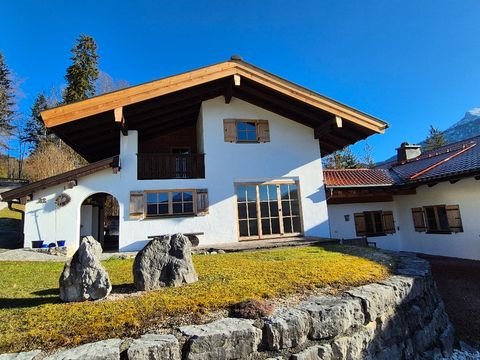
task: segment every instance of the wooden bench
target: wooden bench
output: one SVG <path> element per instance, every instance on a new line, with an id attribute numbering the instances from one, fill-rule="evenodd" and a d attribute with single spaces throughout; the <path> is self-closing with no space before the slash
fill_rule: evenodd
<path id="1" fill-rule="evenodd" d="M 346 245 L 358 246 L 369 247 L 371 246 L 375 248 L 377 247 L 377 243 L 376 242 L 368 241 L 368 239 L 365 235 L 364 237 L 355 238 L 347 239 L 341 239 L 340 243 Z"/>
<path id="2" fill-rule="evenodd" d="M 199 245 L 199 241 L 198 236 L 200 235 L 204 235 L 204 232 L 196 232 L 192 233 L 181 233 L 189 239 L 193 247 L 195 247 Z M 159 239 L 163 239 L 165 237 L 171 235 L 169 234 L 164 234 L 160 235 L 155 235 L 149 236 L 146 238 L 155 240 Z"/>

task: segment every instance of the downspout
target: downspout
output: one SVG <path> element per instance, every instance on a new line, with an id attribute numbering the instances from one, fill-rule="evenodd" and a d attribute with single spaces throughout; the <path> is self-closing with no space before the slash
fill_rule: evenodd
<path id="1" fill-rule="evenodd" d="M 17 209 L 13 207 L 13 204 L 23 204 L 19 201 L 15 201 L 11 200 L 9 201 L 8 202 L 8 209 L 14 212 L 19 212 L 21 215 L 21 239 L 22 247 L 24 247 L 25 246 L 24 241 L 24 231 L 25 215 L 25 211 L 23 210 Z"/>

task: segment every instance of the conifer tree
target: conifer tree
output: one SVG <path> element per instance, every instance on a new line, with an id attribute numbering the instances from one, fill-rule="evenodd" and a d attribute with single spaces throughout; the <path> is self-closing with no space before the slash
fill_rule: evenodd
<path id="1" fill-rule="evenodd" d="M 34 152 L 42 141 L 53 141 L 56 137 L 45 126 L 43 122 L 40 117 L 40 113 L 48 108 L 48 104 L 46 96 L 41 92 L 36 98 L 32 106 L 31 110 L 31 114 L 26 123 L 25 128 L 24 134 L 22 140 L 27 143 L 28 143 L 32 151 Z"/>
<path id="2" fill-rule="evenodd" d="M 68 83 L 63 95 L 63 100 L 65 104 L 83 100 L 95 95 L 95 83 L 99 75 L 98 64 L 97 45 L 92 37 L 85 35 L 81 35 L 77 40 L 76 45 L 71 49 L 72 55 L 71 60 L 74 62 L 67 68 L 67 72 L 65 78 Z"/>
<path id="3" fill-rule="evenodd" d="M 348 146 L 343 149 L 333 152 L 332 154 L 324 158 L 323 163 L 324 168 L 329 169 L 353 169 L 362 167 L 362 165 L 358 159 Z"/>
<path id="4" fill-rule="evenodd" d="M 14 103 L 14 98 L 12 81 L 10 76 L 10 72 L 6 64 L 5 59 L 2 53 L 0 53 L 0 130 L 3 134 L 2 135 L 10 134 L 13 128 L 12 124 L 14 113 L 13 109 Z"/>
<path id="5" fill-rule="evenodd" d="M 436 128 L 431 125 L 430 124 L 429 135 L 425 141 L 425 150 L 433 150 L 445 145 L 446 145 L 447 142 L 442 132 Z"/>

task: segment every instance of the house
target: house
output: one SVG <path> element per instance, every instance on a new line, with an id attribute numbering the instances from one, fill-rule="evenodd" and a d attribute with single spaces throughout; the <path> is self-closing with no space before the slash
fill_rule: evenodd
<path id="1" fill-rule="evenodd" d="M 1 194 L 4 201 L 25 203 L 25 247 L 40 239 L 49 244 L 63 239 L 69 248 L 76 249 L 82 235 L 92 235 L 101 241 L 105 248 L 126 251 L 142 249 L 150 236 L 180 232 L 197 236 L 201 245 L 297 235 L 326 237 L 330 236 L 322 171 L 321 156 L 376 133 L 383 133 L 387 126 L 383 121 L 297 85 L 245 62 L 240 57 L 233 57 L 228 61 L 44 111 L 41 115 L 45 125 L 89 162 L 86 166 Z M 107 201 L 115 198 L 119 212 L 107 214 Z M 113 229 L 103 229 L 108 222 L 115 224 Z"/>
<path id="2" fill-rule="evenodd" d="M 330 224 L 332 237 L 343 239 L 366 236 L 376 243 L 381 248 L 469 259 L 480 260 L 480 218 L 479 214 L 480 192 L 480 137 L 475 137 L 421 153 L 421 146 L 404 143 L 397 149 L 397 159 L 373 169 L 364 169 L 324 170 Z"/>

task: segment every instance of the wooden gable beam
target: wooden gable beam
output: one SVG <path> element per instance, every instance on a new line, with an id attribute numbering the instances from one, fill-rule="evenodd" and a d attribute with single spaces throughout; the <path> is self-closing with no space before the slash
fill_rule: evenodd
<path id="1" fill-rule="evenodd" d="M 234 73 L 233 77 L 229 77 L 226 82 L 225 90 L 224 95 L 226 105 L 227 104 L 229 104 L 231 100 L 234 95 L 235 89 L 235 87 L 239 87 L 241 83 L 241 79 L 240 75 Z"/>
<path id="2" fill-rule="evenodd" d="M 116 127 L 121 130 L 121 131 L 124 136 L 128 136 L 128 130 L 125 118 L 123 112 L 123 107 L 119 107 L 114 109 L 114 118 Z"/>

